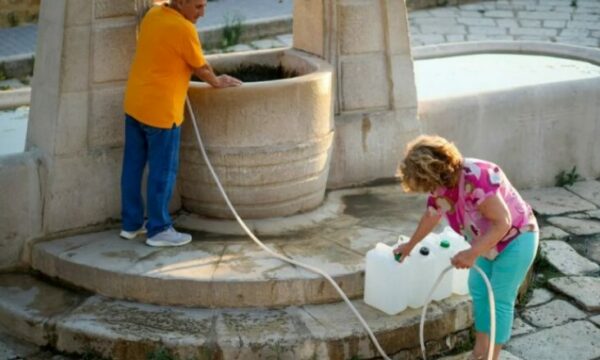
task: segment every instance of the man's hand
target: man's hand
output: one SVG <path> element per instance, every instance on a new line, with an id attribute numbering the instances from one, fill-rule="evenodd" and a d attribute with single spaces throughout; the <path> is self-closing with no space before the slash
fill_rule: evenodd
<path id="1" fill-rule="evenodd" d="M 451 260 L 451 263 L 455 268 L 460 269 L 465 269 L 470 268 L 474 265 L 477 255 L 472 249 L 469 249 L 458 252 Z"/>
<path id="2" fill-rule="evenodd" d="M 243 82 L 238 79 L 228 75 L 219 75 L 221 76 L 217 76 L 216 88 L 220 88 L 235 87 L 240 86 Z"/>

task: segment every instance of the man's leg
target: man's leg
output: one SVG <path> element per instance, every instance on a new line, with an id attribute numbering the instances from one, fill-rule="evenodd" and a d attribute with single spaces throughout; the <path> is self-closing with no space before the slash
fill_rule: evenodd
<path id="1" fill-rule="evenodd" d="M 168 209 L 168 205 L 173 192 L 178 167 L 180 135 L 180 127 L 169 129 L 161 129 L 145 126 L 144 129 L 149 146 L 149 152 L 148 156 L 149 170 L 147 186 L 148 219 L 147 226 L 149 238 L 171 227 L 172 223 Z"/>
<path id="2" fill-rule="evenodd" d="M 122 226 L 123 230 L 130 232 L 136 231 L 142 227 L 144 220 L 144 206 L 141 191 L 142 178 L 147 159 L 147 145 L 144 133 L 140 123 L 128 115 L 125 115 L 125 141 L 121 180 L 121 204 Z"/>

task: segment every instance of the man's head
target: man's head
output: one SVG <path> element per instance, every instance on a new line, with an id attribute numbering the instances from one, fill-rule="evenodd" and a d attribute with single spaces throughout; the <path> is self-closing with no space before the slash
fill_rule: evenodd
<path id="1" fill-rule="evenodd" d="M 207 0 L 170 0 L 170 7 L 174 9 L 180 13 L 188 20 L 194 24 L 200 17 L 204 16 L 205 10 L 207 4 Z"/>

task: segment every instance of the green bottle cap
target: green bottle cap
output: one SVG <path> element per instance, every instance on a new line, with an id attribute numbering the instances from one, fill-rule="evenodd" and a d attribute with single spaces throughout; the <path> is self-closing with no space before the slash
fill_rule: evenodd
<path id="1" fill-rule="evenodd" d="M 440 242 L 440 246 L 443 248 L 449 248 L 450 246 L 450 242 L 447 240 L 445 239 Z"/>
<path id="2" fill-rule="evenodd" d="M 399 252 L 398 254 L 394 254 L 394 256 L 395 260 L 399 262 L 401 258 L 401 254 Z"/>

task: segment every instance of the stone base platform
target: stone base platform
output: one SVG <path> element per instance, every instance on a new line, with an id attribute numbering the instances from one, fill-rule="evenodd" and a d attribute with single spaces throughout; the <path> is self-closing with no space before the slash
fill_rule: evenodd
<path id="1" fill-rule="evenodd" d="M 119 238 L 117 229 L 49 241 L 36 244 L 32 251 L 32 267 L 48 276 L 108 297 L 162 305 L 177 305 L 197 307 L 263 307 L 274 308 L 293 305 L 329 303 L 340 301 L 339 296 L 328 282 L 318 275 L 274 258 L 255 244 L 246 236 L 224 235 L 205 232 L 194 232 L 192 244 L 177 248 L 152 248 L 144 244 L 144 239 L 126 240 Z M 261 237 L 265 244 L 279 253 L 324 270 L 334 278 L 350 298 L 362 298 L 364 281 L 364 259 L 366 252 L 374 247 L 377 242 L 396 243 L 399 237 L 410 233 L 416 226 L 425 202 L 422 197 L 405 195 L 397 186 L 381 186 L 339 192 L 338 196 L 329 196 L 332 202 L 340 201 L 337 214 L 303 229 Z M 271 228 L 285 228 L 285 217 L 272 224 Z M 322 209 L 332 209 L 326 204 Z"/>
<path id="2" fill-rule="evenodd" d="M 31 264 L 36 274 L 0 274 L 0 326 L 11 330 L 11 335 L 35 344 L 78 356 L 87 354 L 113 359 L 145 359 L 154 352 L 167 351 L 178 359 L 374 359 L 378 354 L 363 328 L 329 283 L 317 275 L 273 258 L 244 236 L 211 232 L 196 226 L 191 244 L 178 248 L 152 248 L 144 244 L 144 239 L 120 240 L 117 229 L 40 242 L 31 248 Z M 391 244 L 414 230 L 424 208 L 424 197 L 406 195 L 395 185 L 339 191 L 329 194 L 327 203 L 321 208 L 328 215 L 306 214 L 307 218 L 282 219 L 252 225 L 265 235 L 261 239 L 277 252 L 326 270 L 347 293 L 373 330 L 387 353 L 402 359 L 416 359 L 420 352 L 418 334 L 420 309 L 409 309 L 395 316 L 389 316 L 365 304 L 362 300 L 364 280 L 364 259 L 366 252 L 380 242 Z M 472 321 L 470 299 L 456 296 L 431 305 L 427 318 L 428 355 L 434 355 L 466 342 Z"/>
<path id="3" fill-rule="evenodd" d="M 151 305 L 115 300 L 97 295 L 88 295 L 67 290 L 41 281 L 28 274 L 0 275 L 0 325 L 12 330 L 11 334 L 38 345 L 51 347 L 61 352 L 114 359 L 141 360 L 158 351 L 167 351 L 178 359 L 366 359 L 376 357 L 377 353 L 362 327 L 344 303 L 296 306 L 277 309 L 186 308 Z M 404 359 L 416 359 L 419 352 L 418 333 L 420 310 L 407 310 L 396 316 L 389 316 L 358 301 L 353 302 L 371 327 L 386 352 Z M 432 355 L 465 342 L 471 322 L 471 304 L 467 297 L 454 297 L 431 305 L 427 317 L 426 332 L 428 340 L 428 354 Z"/>

